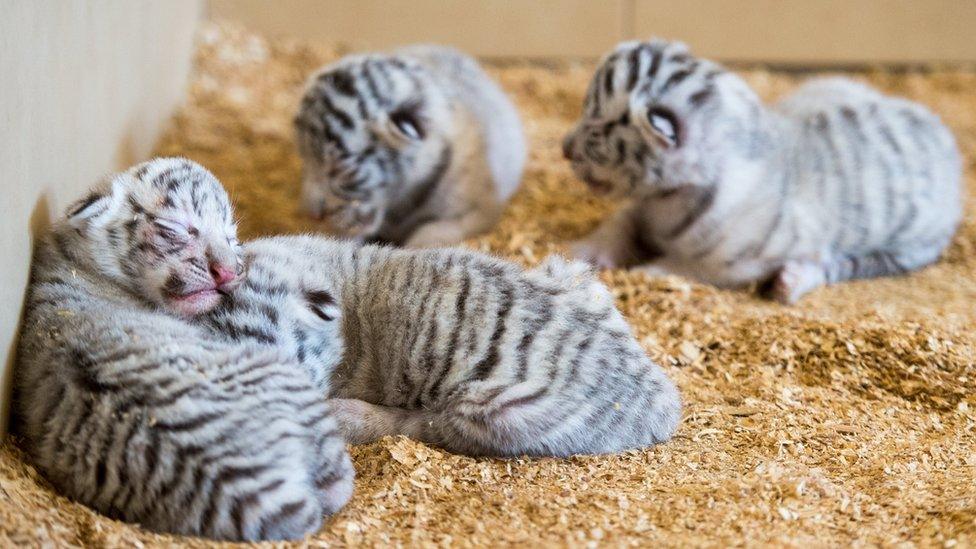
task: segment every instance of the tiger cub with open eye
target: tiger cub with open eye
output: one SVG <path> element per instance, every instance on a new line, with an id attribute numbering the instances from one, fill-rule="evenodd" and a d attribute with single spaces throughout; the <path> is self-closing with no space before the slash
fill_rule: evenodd
<path id="1" fill-rule="evenodd" d="M 233 540 L 298 539 L 319 529 L 324 514 L 334 513 L 348 501 L 353 487 L 353 468 L 323 393 L 285 351 L 266 346 L 236 343 L 203 328 L 198 321 L 238 286 L 241 268 L 235 225 L 226 192 L 203 167 L 183 159 L 156 159 L 119 174 L 68 209 L 39 246 L 33 266 L 15 368 L 15 425 L 37 469 L 61 492 L 108 515 L 160 531 Z"/>
<path id="2" fill-rule="evenodd" d="M 415 247 L 450 245 L 487 230 L 496 221 L 505 203 L 519 185 L 526 158 L 526 143 L 516 109 L 502 91 L 473 59 L 453 49 L 435 46 L 412 46 L 384 55 L 377 54 L 348 56 L 324 68 L 310 79 L 295 120 L 297 145 L 303 161 L 303 192 L 305 209 L 316 218 L 326 218 L 340 235 L 361 240 L 373 240 Z"/>
<path id="3" fill-rule="evenodd" d="M 639 265 L 653 273 L 676 273 L 728 288 L 762 281 L 761 289 L 780 302 L 791 303 L 818 286 L 845 280 L 902 273 L 935 262 L 952 237 L 961 215 L 961 159 L 952 134 L 935 115 L 916 103 L 883 95 L 859 83 L 837 78 L 814 80 L 771 107 L 766 107 L 740 77 L 712 62 L 692 56 L 683 44 L 658 41 L 623 43 L 603 60 L 588 89 L 582 117 L 563 142 L 564 153 L 577 175 L 597 191 L 629 197 L 628 203 L 587 238 L 574 244 L 575 255 L 604 267 Z"/>
<path id="4" fill-rule="evenodd" d="M 555 257 L 528 271 L 516 265 L 478 253 L 456 249 L 403 250 L 303 236 L 258 239 L 245 245 L 246 280 L 212 316 L 210 327 L 242 341 L 254 340 L 281 346 L 302 362 L 329 392 L 335 417 L 349 443 L 365 443 L 386 435 L 404 435 L 464 454 L 504 456 L 557 456 L 614 452 L 669 440 L 680 420 L 680 400 L 674 384 L 644 353 L 606 288 L 584 264 Z M 336 324 L 320 333 L 292 330 L 292 314 L 279 314 L 277 305 L 295 300 L 314 304 L 314 316 Z M 346 345 L 340 362 L 329 349 L 338 349 L 336 329 Z"/>

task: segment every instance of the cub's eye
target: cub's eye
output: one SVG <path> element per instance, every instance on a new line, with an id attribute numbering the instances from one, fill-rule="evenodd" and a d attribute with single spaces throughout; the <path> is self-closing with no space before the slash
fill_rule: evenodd
<path id="1" fill-rule="evenodd" d="M 420 140 L 424 138 L 425 134 L 422 122 L 414 111 L 410 109 L 401 109 L 391 114 L 390 119 L 392 123 L 400 134 L 412 140 Z"/>
<path id="2" fill-rule="evenodd" d="M 678 145 L 678 125 L 676 117 L 670 110 L 660 107 L 654 107 L 649 110 L 647 116 L 649 124 L 656 134 L 665 141 L 667 146 L 674 147 Z"/>
<path id="3" fill-rule="evenodd" d="M 153 223 L 157 233 L 162 237 L 168 240 L 186 240 L 190 237 L 191 233 L 189 229 L 181 224 L 175 222 L 164 220 L 156 220 Z"/>

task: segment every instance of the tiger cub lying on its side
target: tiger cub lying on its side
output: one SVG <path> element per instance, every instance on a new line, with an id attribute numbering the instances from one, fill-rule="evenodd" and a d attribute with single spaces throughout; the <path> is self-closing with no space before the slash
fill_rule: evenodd
<path id="1" fill-rule="evenodd" d="M 303 236 L 258 239 L 245 245 L 244 258 L 248 266 L 246 280 L 207 318 L 210 328 L 243 341 L 265 342 L 287 350 L 328 390 L 336 417 L 348 441 L 361 444 L 386 435 L 401 434 L 463 454 L 503 456 L 559 456 L 613 452 L 655 444 L 669 439 L 679 423 L 681 406 L 677 390 L 664 372 L 645 355 L 608 291 L 583 264 L 554 258 L 531 270 L 475 252 L 447 249 L 410 251 Z M 279 310 L 292 301 L 313 302 L 316 317 L 334 323 L 333 331 L 312 332 L 292 329 L 296 320 Z M 340 332 L 346 351 L 339 363 L 335 358 L 336 331 Z"/>

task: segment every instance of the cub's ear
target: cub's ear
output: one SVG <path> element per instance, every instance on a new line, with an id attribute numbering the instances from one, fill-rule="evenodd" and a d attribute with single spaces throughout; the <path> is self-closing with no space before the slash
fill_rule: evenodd
<path id="1" fill-rule="evenodd" d="M 89 220 L 105 212 L 108 208 L 111 199 L 102 191 L 92 191 L 84 198 L 71 204 L 66 211 L 66 217 L 73 222 L 80 222 Z"/>
<path id="2" fill-rule="evenodd" d="M 322 290 L 305 290 L 305 298 L 309 308 L 319 319 L 326 321 L 332 321 L 337 319 L 341 314 L 340 308 L 333 296 L 329 292 Z"/>
<path id="3" fill-rule="evenodd" d="M 66 217 L 72 225 L 77 226 L 90 224 L 102 218 L 115 209 L 121 188 L 118 178 L 108 181 L 104 180 L 90 191 L 84 198 L 73 203 L 66 210 Z"/>

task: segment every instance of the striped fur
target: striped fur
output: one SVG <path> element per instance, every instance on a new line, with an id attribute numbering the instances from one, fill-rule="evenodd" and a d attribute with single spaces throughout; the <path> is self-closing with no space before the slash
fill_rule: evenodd
<path id="1" fill-rule="evenodd" d="M 434 46 L 412 46 L 384 55 L 352 55 L 322 69 L 310 79 L 295 120 L 297 142 L 304 166 L 303 189 L 305 207 L 314 217 L 327 218 L 334 229 L 346 237 L 419 247 L 453 244 L 486 230 L 495 222 L 504 204 L 518 186 L 526 157 L 526 146 L 517 111 L 499 87 L 482 70 L 473 59 L 452 49 Z"/>
<path id="2" fill-rule="evenodd" d="M 270 347 L 232 343 L 184 320 L 213 308 L 233 285 L 224 267 L 239 265 L 234 226 L 226 194 L 214 177 L 200 166 L 181 159 L 159 159 L 130 169 L 69 209 L 68 217 L 56 223 L 36 252 L 15 369 L 17 428 L 36 466 L 61 492 L 110 516 L 140 524 L 153 530 L 234 540 L 293 539 L 318 530 L 323 515 L 337 511 L 351 496 L 353 470 L 323 394 L 294 361 Z"/>
<path id="3" fill-rule="evenodd" d="M 605 267 L 638 265 L 652 273 L 677 273 L 726 288 L 760 282 L 773 298 L 789 304 L 817 286 L 852 279 L 897 274 L 935 262 L 952 237 L 961 215 L 961 161 L 953 136 L 938 118 L 920 105 L 881 94 L 861 84 L 837 78 L 811 81 L 773 107 L 765 107 L 740 77 L 709 61 L 693 57 L 680 42 L 625 42 L 603 60 L 589 87 L 582 118 L 564 141 L 564 152 L 578 175 L 597 190 L 628 197 L 630 202 L 592 235 L 574 245 L 575 255 Z"/>
<path id="4" fill-rule="evenodd" d="M 308 369 L 322 368 L 319 379 L 330 377 L 330 395 L 339 423 L 350 442 L 364 443 L 386 435 L 402 434 L 458 452 L 477 455 L 553 455 L 611 452 L 663 442 L 672 436 L 681 415 L 678 393 L 663 371 L 646 357 L 608 291 L 583 264 L 555 258 L 528 272 L 513 264 L 473 252 L 449 249 L 410 251 L 309 237 L 292 236 L 258 240 L 245 245 L 249 277 L 234 294 L 233 307 L 251 312 L 237 316 L 218 313 L 220 329 L 242 337 L 274 338 L 275 325 L 293 356 L 299 348 L 287 322 L 257 319 L 273 309 L 269 304 L 306 301 L 310 291 L 329 306 L 322 316 L 340 320 L 345 353 L 339 364 L 304 353 Z M 288 289 L 276 296 L 262 288 Z M 318 341 L 336 337 L 330 329 Z"/>
<path id="5" fill-rule="evenodd" d="M 344 355 L 344 340 L 341 332 L 342 312 L 335 296 L 335 282 L 331 276 L 308 268 L 311 259 L 290 252 L 288 246 L 262 253 L 265 247 L 258 242 L 246 245 L 243 258 L 247 268 L 247 274 L 238 287 L 226 296 L 222 303 L 210 313 L 202 318 L 203 324 L 215 334 L 246 344 L 255 343 L 272 347 L 302 366 L 323 395 L 328 393 L 331 373 Z"/>

